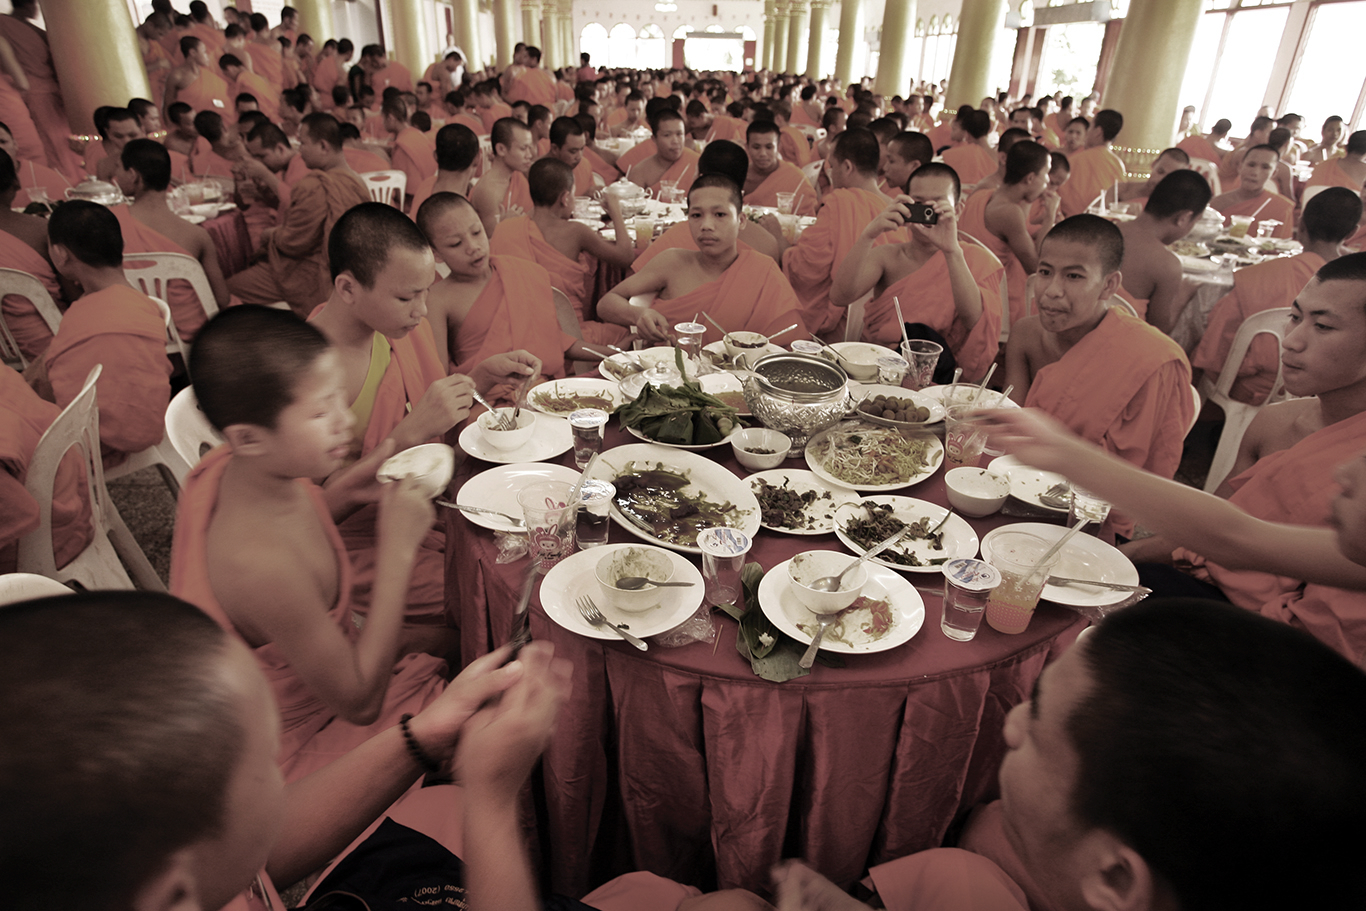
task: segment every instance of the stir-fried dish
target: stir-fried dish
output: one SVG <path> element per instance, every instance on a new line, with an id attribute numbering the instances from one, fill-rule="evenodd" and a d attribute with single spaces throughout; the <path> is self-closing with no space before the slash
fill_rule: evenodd
<path id="1" fill-rule="evenodd" d="M 829 432 L 819 454 L 819 463 L 822 469 L 845 484 L 875 486 L 908 483 L 911 479 L 937 467 L 937 462 L 931 463 L 936 454 L 935 437 L 924 434 L 906 435 L 895 429 L 865 428 L 849 430 L 833 430 Z"/>
<path id="2" fill-rule="evenodd" d="M 790 482 L 786 480 L 780 485 L 775 485 L 762 478 L 756 478 L 750 484 L 760 504 L 763 524 L 769 527 L 805 530 L 814 528 L 820 518 L 829 519 L 833 516 L 830 508 L 834 503 L 830 491 L 810 488 L 798 491 L 789 486 Z"/>
<path id="3" fill-rule="evenodd" d="M 911 531 L 896 544 L 884 551 L 875 559 L 910 567 L 921 567 L 939 565 L 947 561 L 950 555 L 943 549 L 943 529 L 930 533 L 940 523 L 926 516 L 910 523 Z M 850 519 L 843 528 L 844 533 L 852 540 L 866 550 L 898 532 L 909 524 L 895 516 L 892 505 L 864 502 L 865 515 Z M 913 552 L 907 552 L 899 548 L 903 543 L 916 540 L 924 542 L 929 551 L 943 554 L 925 559 Z"/>
<path id="4" fill-rule="evenodd" d="M 686 473 L 671 470 L 658 463 L 651 467 L 629 462 L 612 482 L 616 489 L 614 503 L 625 516 L 639 526 L 649 529 L 654 536 L 664 542 L 686 546 L 695 546 L 698 533 L 704 528 L 722 526 L 739 527 L 744 513 L 730 502 L 715 502 L 704 492 L 687 490 L 693 481 Z"/>

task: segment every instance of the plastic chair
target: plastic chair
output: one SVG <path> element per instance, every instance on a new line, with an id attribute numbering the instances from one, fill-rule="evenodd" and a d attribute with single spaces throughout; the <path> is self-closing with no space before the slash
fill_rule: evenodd
<path id="1" fill-rule="evenodd" d="M 1231 390 L 1238 377 L 1238 371 L 1255 336 L 1268 333 L 1281 342 L 1290 308 L 1273 308 L 1250 316 L 1242 323 L 1233 339 L 1230 350 L 1216 380 L 1207 375 L 1200 378 L 1199 389 L 1204 398 L 1218 405 L 1225 412 L 1225 420 L 1204 490 L 1210 493 L 1220 486 L 1232 468 L 1243 436 L 1254 417 L 1265 405 L 1291 398 L 1284 390 L 1281 366 L 1278 359 L 1276 380 L 1266 400 L 1254 406 L 1231 398 Z"/>
<path id="2" fill-rule="evenodd" d="M 60 582 L 75 581 L 87 589 L 134 587 L 133 580 L 144 590 L 165 591 L 165 587 L 120 516 L 108 494 L 100 455 L 96 383 L 103 365 L 95 365 L 80 392 L 41 437 L 35 449 L 24 486 L 40 506 L 39 526 L 18 541 L 17 570 L 42 575 Z M 56 568 L 52 537 L 52 497 L 57 467 L 72 446 L 78 447 L 85 465 L 94 535 L 86 549 L 62 569 Z"/>
<path id="3" fill-rule="evenodd" d="M 873 300 L 875 290 L 870 290 L 849 305 L 846 314 L 846 323 L 844 337 L 844 342 L 857 342 L 861 340 L 866 305 Z"/>
<path id="4" fill-rule="evenodd" d="M 49 330 L 55 335 L 61 322 L 61 312 L 47 290 L 36 277 L 20 270 L 0 268 L 0 297 L 11 295 L 21 296 L 29 300 L 48 326 Z M 0 358 L 9 363 L 18 362 L 21 370 L 27 366 L 27 361 L 22 355 L 0 311 Z"/>
<path id="5" fill-rule="evenodd" d="M 1209 184 L 1213 195 L 1217 196 L 1221 194 L 1221 183 L 1218 172 L 1218 163 L 1205 159 L 1192 159 L 1190 165 L 1191 169 L 1202 175 Z"/>
<path id="6" fill-rule="evenodd" d="M 818 186 L 818 180 L 824 163 L 824 159 L 817 159 L 809 163 L 801 168 L 804 175 L 811 184 L 813 188 Z"/>
<path id="7" fill-rule="evenodd" d="M 167 286 L 171 280 L 180 279 L 190 283 L 204 310 L 206 317 L 211 317 L 219 311 L 206 275 L 198 261 L 186 254 L 168 253 L 142 253 L 124 254 L 124 272 L 130 283 L 150 297 L 168 299 Z M 134 266 L 130 263 L 139 263 L 143 265 Z"/>
<path id="8" fill-rule="evenodd" d="M 1188 437 L 1198 421 L 1202 409 L 1203 401 L 1199 389 L 1192 383 L 1190 387 L 1193 396 L 1194 404 L 1194 409 L 1185 434 Z"/>
<path id="9" fill-rule="evenodd" d="M 365 182 L 372 201 L 385 203 L 401 209 L 406 192 L 406 174 L 400 170 L 379 170 L 381 171 L 365 172 L 359 175 Z"/>
<path id="10" fill-rule="evenodd" d="M 181 338 L 175 325 L 168 303 L 161 298 L 149 295 L 149 297 L 156 306 L 161 314 L 166 331 L 166 352 L 169 358 L 174 355 L 179 356 L 188 374 L 189 350 Z"/>
<path id="11" fill-rule="evenodd" d="M 16 603 L 32 599 L 71 594 L 72 590 L 61 583 L 47 577 L 35 574 L 17 572 L 0 575 L 0 606 Z"/>
<path id="12" fill-rule="evenodd" d="M 1311 199 L 1323 191 L 1330 188 L 1325 185 L 1317 185 L 1312 187 L 1306 187 L 1302 192 L 1300 204 L 1301 206 L 1300 211 L 1303 212 L 1304 207 L 1306 207 Z"/>
<path id="13" fill-rule="evenodd" d="M 187 387 L 173 397 L 166 412 L 166 435 L 181 460 L 187 467 L 187 472 L 195 466 L 206 452 L 224 443 L 224 439 L 211 425 L 198 405 L 193 387 Z"/>

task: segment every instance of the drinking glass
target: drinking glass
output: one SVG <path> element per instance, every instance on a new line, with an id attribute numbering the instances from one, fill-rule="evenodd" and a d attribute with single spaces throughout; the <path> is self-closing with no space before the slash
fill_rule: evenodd
<path id="1" fill-rule="evenodd" d="M 609 525 L 609 509 L 615 495 L 615 486 L 609 482 L 598 480 L 588 480 L 581 489 L 580 502 L 576 526 L 576 542 L 580 549 L 604 545 L 608 542 Z"/>
<path id="2" fill-rule="evenodd" d="M 1101 525 L 1107 518 L 1111 510 L 1111 504 L 1098 496 L 1072 483 L 1071 488 L 1069 519 L 1069 525 L 1075 525 L 1078 520 L 1084 518 L 1094 525 L 1093 532 L 1098 534 Z"/>
<path id="3" fill-rule="evenodd" d="M 581 409 L 570 413 L 569 420 L 573 437 L 574 459 L 578 468 L 583 470 L 593 455 L 602 451 L 605 425 L 610 417 L 606 411 L 599 409 Z"/>
<path id="4" fill-rule="evenodd" d="M 901 354 L 910 365 L 908 377 L 909 388 L 918 391 L 932 384 L 934 371 L 944 348 L 937 343 L 925 340 L 907 340 L 901 344 Z"/>
<path id="5" fill-rule="evenodd" d="M 685 367 L 690 364 L 695 368 L 693 372 L 697 374 L 701 373 L 701 367 L 704 362 L 702 355 L 703 340 L 706 330 L 706 326 L 696 322 L 683 322 L 673 326 L 680 349 L 684 352 L 685 359 Z"/>
<path id="6" fill-rule="evenodd" d="M 1001 583 L 1001 575 L 997 569 L 982 560 L 959 558 L 950 561 L 941 568 L 945 580 L 941 629 L 945 636 L 956 641 L 971 641 L 975 636 L 981 623 L 991 592 Z"/>
<path id="7" fill-rule="evenodd" d="M 752 543 L 750 537 L 735 529 L 724 527 L 704 529 L 698 534 L 697 545 L 703 554 L 703 571 L 707 602 L 713 605 L 734 604 L 740 596 L 740 574 Z"/>
<path id="8" fill-rule="evenodd" d="M 541 481 L 529 485 L 518 492 L 518 502 L 522 508 L 529 539 L 529 550 L 531 557 L 541 571 L 547 571 L 574 551 L 575 507 L 568 504 L 568 497 L 572 487 L 571 483 L 556 481 Z"/>
<path id="9" fill-rule="evenodd" d="M 909 363 L 903 358 L 898 356 L 885 356 L 878 359 L 877 363 L 878 369 L 878 380 L 879 384 L 901 387 L 910 369 Z"/>
<path id="10" fill-rule="evenodd" d="M 776 193 L 778 213 L 790 215 L 794 213 L 794 205 L 796 193 Z"/>

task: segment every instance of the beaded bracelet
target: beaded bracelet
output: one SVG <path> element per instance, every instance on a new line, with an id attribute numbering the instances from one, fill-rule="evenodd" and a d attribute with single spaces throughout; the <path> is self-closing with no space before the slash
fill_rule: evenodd
<path id="1" fill-rule="evenodd" d="M 411 757 L 424 772 L 433 775 L 438 774 L 441 770 L 441 765 L 430 757 L 422 748 L 411 731 L 409 724 L 412 718 L 412 714 L 402 714 L 399 725 L 402 733 L 407 751 Z"/>

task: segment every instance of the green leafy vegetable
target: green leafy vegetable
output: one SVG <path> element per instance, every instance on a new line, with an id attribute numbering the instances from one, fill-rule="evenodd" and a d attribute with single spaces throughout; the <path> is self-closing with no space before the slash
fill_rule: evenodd
<path id="1" fill-rule="evenodd" d="M 737 410 L 702 390 L 697 383 L 685 382 L 678 387 L 645 385 L 634 401 L 624 403 L 614 411 L 620 417 L 623 426 L 633 428 L 651 440 L 680 445 L 703 445 L 721 442 L 738 427 Z"/>

